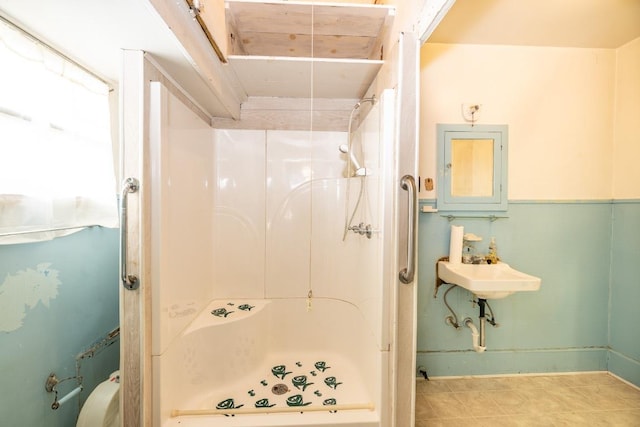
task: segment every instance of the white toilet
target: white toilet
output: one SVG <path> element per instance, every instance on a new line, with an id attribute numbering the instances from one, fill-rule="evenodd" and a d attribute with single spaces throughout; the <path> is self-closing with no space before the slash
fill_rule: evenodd
<path id="1" fill-rule="evenodd" d="M 119 391 L 120 387 L 119 380 L 119 371 L 114 371 L 109 378 L 101 383 L 93 390 L 81 409 L 76 426 L 77 427 L 118 427 L 120 423 L 119 404 Z"/>

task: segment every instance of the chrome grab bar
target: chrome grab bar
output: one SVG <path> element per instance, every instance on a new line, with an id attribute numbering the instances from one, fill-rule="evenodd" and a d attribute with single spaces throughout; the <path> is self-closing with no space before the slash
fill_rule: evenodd
<path id="1" fill-rule="evenodd" d="M 121 277 L 123 286 L 129 290 L 134 290 L 138 288 L 139 283 L 138 276 L 127 273 L 127 204 L 128 194 L 137 192 L 139 188 L 139 183 L 137 179 L 131 177 L 124 180 L 121 196 L 120 221 L 120 245 Z"/>
<path id="2" fill-rule="evenodd" d="M 409 284 L 413 282 L 415 273 L 416 234 L 416 213 L 415 215 L 416 197 L 417 197 L 415 179 L 410 175 L 404 175 L 400 181 L 402 189 L 408 191 L 408 213 L 407 236 L 407 267 L 403 269 L 399 272 L 399 278 L 402 283 Z"/>

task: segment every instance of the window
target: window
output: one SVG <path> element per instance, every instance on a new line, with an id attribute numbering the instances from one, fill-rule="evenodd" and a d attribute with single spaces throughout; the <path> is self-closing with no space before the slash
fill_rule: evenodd
<path id="1" fill-rule="evenodd" d="M 109 86 L 44 45 L 27 36 L 20 30 L 0 20 L 0 153 L 0 243 L 14 243 L 48 239 L 73 232 L 75 228 L 97 225 L 108 227 L 118 227 L 116 192 L 111 139 L 108 96 Z"/>

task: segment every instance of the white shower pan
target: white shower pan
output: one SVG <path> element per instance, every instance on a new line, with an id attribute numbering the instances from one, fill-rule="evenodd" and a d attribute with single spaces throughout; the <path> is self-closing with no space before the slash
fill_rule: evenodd
<path id="1" fill-rule="evenodd" d="M 305 297 L 271 300 L 213 300 L 161 355 L 153 357 L 154 379 L 160 392 L 154 404 L 158 410 L 153 424 L 165 427 L 234 426 L 348 426 L 371 427 L 381 425 L 374 390 L 380 386 L 373 383 L 370 370 L 380 363 L 373 360 L 381 353 L 375 349 L 374 339 L 357 307 L 343 301 L 318 298 L 313 299 L 309 311 Z"/>

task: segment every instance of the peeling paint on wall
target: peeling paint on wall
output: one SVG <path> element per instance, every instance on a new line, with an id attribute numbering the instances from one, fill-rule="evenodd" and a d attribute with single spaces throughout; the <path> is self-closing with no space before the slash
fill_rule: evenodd
<path id="1" fill-rule="evenodd" d="M 0 332 L 12 332 L 22 327 L 23 321 L 29 310 L 34 308 L 40 302 L 47 308 L 51 300 L 56 298 L 58 294 L 58 287 L 61 283 L 59 279 L 57 270 L 50 269 L 51 263 L 40 263 L 34 269 L 30 268 L 18 271 L 12 275 L 8 273 L 0 287 Z"/>

